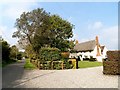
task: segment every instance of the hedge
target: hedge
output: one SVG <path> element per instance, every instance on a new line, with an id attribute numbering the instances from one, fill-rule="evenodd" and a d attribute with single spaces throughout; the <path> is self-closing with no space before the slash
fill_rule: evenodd
<path id="1" fill-rule="evenodd" d="M 107 55 L 108 61 L 119 61 L 120 57 L 120 51 L 107 51 Z"/>
<path id="2" fill-rule="evenodd" d="M 103 64 L 103 73 L 106 74 L 116 75 L 120 75 L 120 57 L 119 59 L 120 55 L 120 50 L 118 51 L 107 51 L 107 60 L 105 61 L 104 59 Z"/>
<path id="3" fill-rule="evenodd" d="M 39 52 L 39 56 L 40 60 L 41 61 L 45 62 L 43 61 L 49 61 L 60 60 L 61 58 L 60 54 L 60 50 L 57 48 L 43 47 L 42 47 Z"/>
<path id="4" fill-rule="evenodd" d="M 103 72 L 104 74 L 108 74 L 115 75 L 120 74 L 119 69 L 118 61 L 104 61 L 103 63 L 104 69 L 103 67 Z"/>

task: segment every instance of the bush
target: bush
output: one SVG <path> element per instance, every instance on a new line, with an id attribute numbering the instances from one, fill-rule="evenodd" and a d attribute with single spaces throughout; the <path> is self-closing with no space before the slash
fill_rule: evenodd
<path id="1" fill-rule="evenodd" d="M 53 62 L 53 69 L 57 69 L 58 70 L 62 69 L 62 64 L 61 66 L 62 62 L 58 62 L 60 61 L 56 62 Z"/>
<path id="2" fill-rule="evenodd" d="M 65 69 L 72 69 L 73 67 L 73 65 L 68 62 L 65 62 Z"/>
<path id="3" fill-rule="evenodd" d="M 35 65 L 31 63 L 29 59 L 27 59 L 24 66 L 25 69 L 35 69 L 37 67 Z"/>
<path id="4" fill-rule="evenodd" d="M 67 60 L 69 59 L 64 59 L 64 68 L 67 69 L 72 69 L 74 65 L 72 64 L 74 63 L 71 63 Z"/>
<path id="5" fill-rule="evenodd" d="M 60 60 L 61 56 L 60 55 L 60 50 L 56 48 L 44 47 L 42 47 L 39 52 L 39 57 L 41 61 L 49 61 Z"/>
<path id="6" fill-rule="evenodd" d="M 119 74 L 120 76 L 119 67 L 118 63 L 120 62 L 117 61 L 103 61 L 103 73 L 105 74 L 109 74 L 114 75 Z"/>
<path id="7" fill-rule="evenodd" d="M 107 51 L 107 56 L 109 61 L 118 61 L 120 58 L 120 50 L 118 51 Z"/>
<path id="8" fill-rule="evenodd" d="M 108 56 L 107 60 L 103 60 L 103 73 L 106 74 L 118 75 L 119 74 L 120 76 L 120 65 L 119 58 L 120 60 L 119 56 L 120 58 L 119 54 L 120 56 L 120 50 L 116 51 L 108 51 L 107 54 L 107 58 Z"/>

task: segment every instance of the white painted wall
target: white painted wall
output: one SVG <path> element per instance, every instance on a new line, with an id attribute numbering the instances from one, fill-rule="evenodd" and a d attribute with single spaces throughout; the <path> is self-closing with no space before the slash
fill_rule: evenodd
<path id="1" fill-rule="evenodd" d="M 92 57 L 97 59 L 97 61 L 102 62 L 102 59 L 106 58 L 106 52 L 108 51 L 106 47 L 104 48 L 103 53 L 102 55 L 101 50 L 100 46 L 99 48 L 100 54 L 102 56 L 96 56 L 97 54 L 97 46 L 95 46 L 94 50 L 90 52 L 84 52 L 74 53 L 70 53 L 70 57 L 69 55 L 70 58 L 75 57 L 77 58 L 79 56 L 82 61 L 84 57 L 85 58 L 87 55 L 87 58 L 90 58 L 90 56 L 94 56 Z"/>
<path id="2" fill-rule="evenodd" d="M 102 56 L 97 56 L 96 58 L 98 62 L 102 62 L 103 59 Z"/>
<path id="3" fill-rule="evenodd" d="M 91 57 L 92 55 L 94 59 L 95 58 L 98 56 L 96 56 L 97 54 L 97 47 L 96 45 L 94 49 L 91 53 Z M 101 54 L 101 48 L 99 46 L 100 56 Z"/>
<path id="4" fill-rule="evenodd" d="M 108 49 L 105 47 L 104 47 L 102 55 L 103 59 L 107 58 L 107 53 Z"/>
<path id="5" fill-rule="evenodd" d="M 70 53 L 69 58 L 75 58 L 73 57 L 77 58 L 78 54 L 77 56 L 77 53 Z"/>

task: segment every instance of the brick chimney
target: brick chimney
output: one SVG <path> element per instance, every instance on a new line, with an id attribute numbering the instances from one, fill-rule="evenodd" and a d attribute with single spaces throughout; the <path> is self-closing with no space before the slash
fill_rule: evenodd
<path id="1" fill-rule="evenodd" d="M 96 36 L 96 40 L 97 50 L 97 55 L 95 56 L 100 56 L 100 52 L 99 47 L 100 47 L 99 43 L 98 36 Z"/>

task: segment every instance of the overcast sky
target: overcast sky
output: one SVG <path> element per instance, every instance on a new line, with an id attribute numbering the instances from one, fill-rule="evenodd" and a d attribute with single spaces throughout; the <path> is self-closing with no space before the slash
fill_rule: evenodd
<path id="1" fill-rule="evenodd" d="M 33 2 L 8 2 L 0 3 L 0 34 L 2 34 L 2 37 L 6 40 L 12 45 L 16 44 L 17 43 L 17 39 L 11 37 L 14 31 L 15 33 L 16 29 L 14 26 L 16 18 L 19 18 L 20 14 L 25 11 L 25 12 L 30 11 L 37 8 L 44 8 L 46 11 L 51 13 L 52 14 L 57 14 L 61 16 L 63 18 L 69 21 L 73 24 L 75 25 L 75 29 L 73 31 L 74 35 L 73 39 L 77 39 L 80 42 L 82 42 L 95 39 L 96 35 L 97 36 L 99 37 L 99 41 L 101 45 L 105 45 L 109 50 L 115 49 L 114 50 L 118 49 L 118 3 L 116 2 L 76 2 L 54 2 L 38 2 L 34 0 Z"/>

